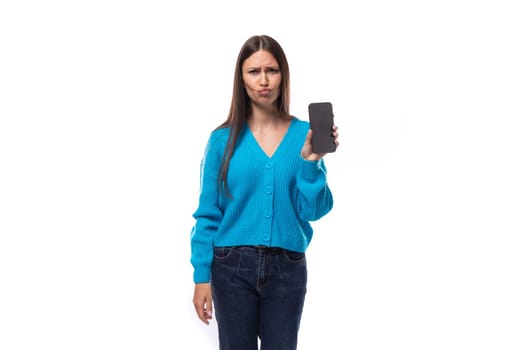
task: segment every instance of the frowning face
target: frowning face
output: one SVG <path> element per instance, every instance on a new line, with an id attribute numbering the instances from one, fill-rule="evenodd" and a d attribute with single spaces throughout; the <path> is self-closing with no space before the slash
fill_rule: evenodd
<path id="1" fill-rule="evenodd" d="M 282 77 L 279 65 L 276 59 L 270 52 L 263 50 L 259 50 L 247 58 L 242 65 L 242 72 L 245 89 L 252 102 L 258 106 L 267 108 L 274 105 L 280 94 L 280 86 Z"/>

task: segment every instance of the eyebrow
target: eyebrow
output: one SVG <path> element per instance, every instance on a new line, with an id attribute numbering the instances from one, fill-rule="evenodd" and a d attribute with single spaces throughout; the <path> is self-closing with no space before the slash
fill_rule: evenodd
<path id="1" fill-rule="evenodd" d="M 270 69 L 280 69 L 278 65 L 274 66 L 268 66 L 265 68 Z M 253 67 L 249 67 L 245 68 L 248 70 L 253 69 L 261 69 L 261 67 L 257 67 L 251 66 Z"/>

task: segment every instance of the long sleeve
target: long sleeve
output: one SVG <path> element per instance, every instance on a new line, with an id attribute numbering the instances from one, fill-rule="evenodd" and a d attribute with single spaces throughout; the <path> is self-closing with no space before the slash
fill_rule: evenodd
<path id="1" fill-rule="evenodd" d="M 314 221 L 319 219 L 328 213 L 333 208 L 333 197 L 327 183 L 326 168 L 323 160 L 315 161 L 302 160 L 297 175 L 297 184 L 296 205 L 299 210 L 299 215 L 302 220 L 309 221 Z"/>
<path id="2" fill-rule="evenodd" d="M 194 273 L 193 277 L 195 283 L 209 282 L 213 257 L 213 245 L 215 234 L 220 224 L 223 214 L 219 206 L 218 177 L 220 162 L 222 155 L 220 150 L 217 146 L 217 141 L 212 135 L 208 142 L 204 156 L 201 162 L 200 179 L 200 191 L 198 208 L 193 215 L 196 221 L 191 231 L 191 262 L 194 268 Z"/>

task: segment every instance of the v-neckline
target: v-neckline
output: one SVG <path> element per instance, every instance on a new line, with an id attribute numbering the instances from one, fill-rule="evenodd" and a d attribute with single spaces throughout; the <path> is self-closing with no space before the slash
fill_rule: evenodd
<path id="1" fill-rule="evenodd" d="M 292 126 L 295 121 L 295 117 L 292 117 L 286 131 L 285 131 L 275 150 L 271 156 L 266 153 L 257 140 L 255 136 L 250 128 L 246 122 L 245 127 L 247 133 L 248 133 L 252 142 L 256 149 L 260 154 L 264 155 L 265 159 L 272 160 L 280 153 L 280 149 L 283 148 L 286 139 L 290 133 Z"/>

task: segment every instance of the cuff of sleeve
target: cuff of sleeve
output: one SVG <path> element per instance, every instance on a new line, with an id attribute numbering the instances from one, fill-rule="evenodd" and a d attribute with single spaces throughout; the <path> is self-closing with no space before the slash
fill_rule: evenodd
<path id="1" fill-rule="evenodd" d="M 207 269 L 201 268 L 203 269 L 195 269 L 193 275 L 194 283 L 206 283 L 210 282 L 211 278 L 211 273 L 209 269 Z"/>
<path id="2" fill-rule="evenodd" d="M 307 181 L 312 181 L 316 179 L 319 175 L 319 172 L 322 171 L 321 166 L 321 164 L 322 160 L 318 160 L 314 161 L 303 159 L 302 166 L 300 167 L 299 176 Z"/>

